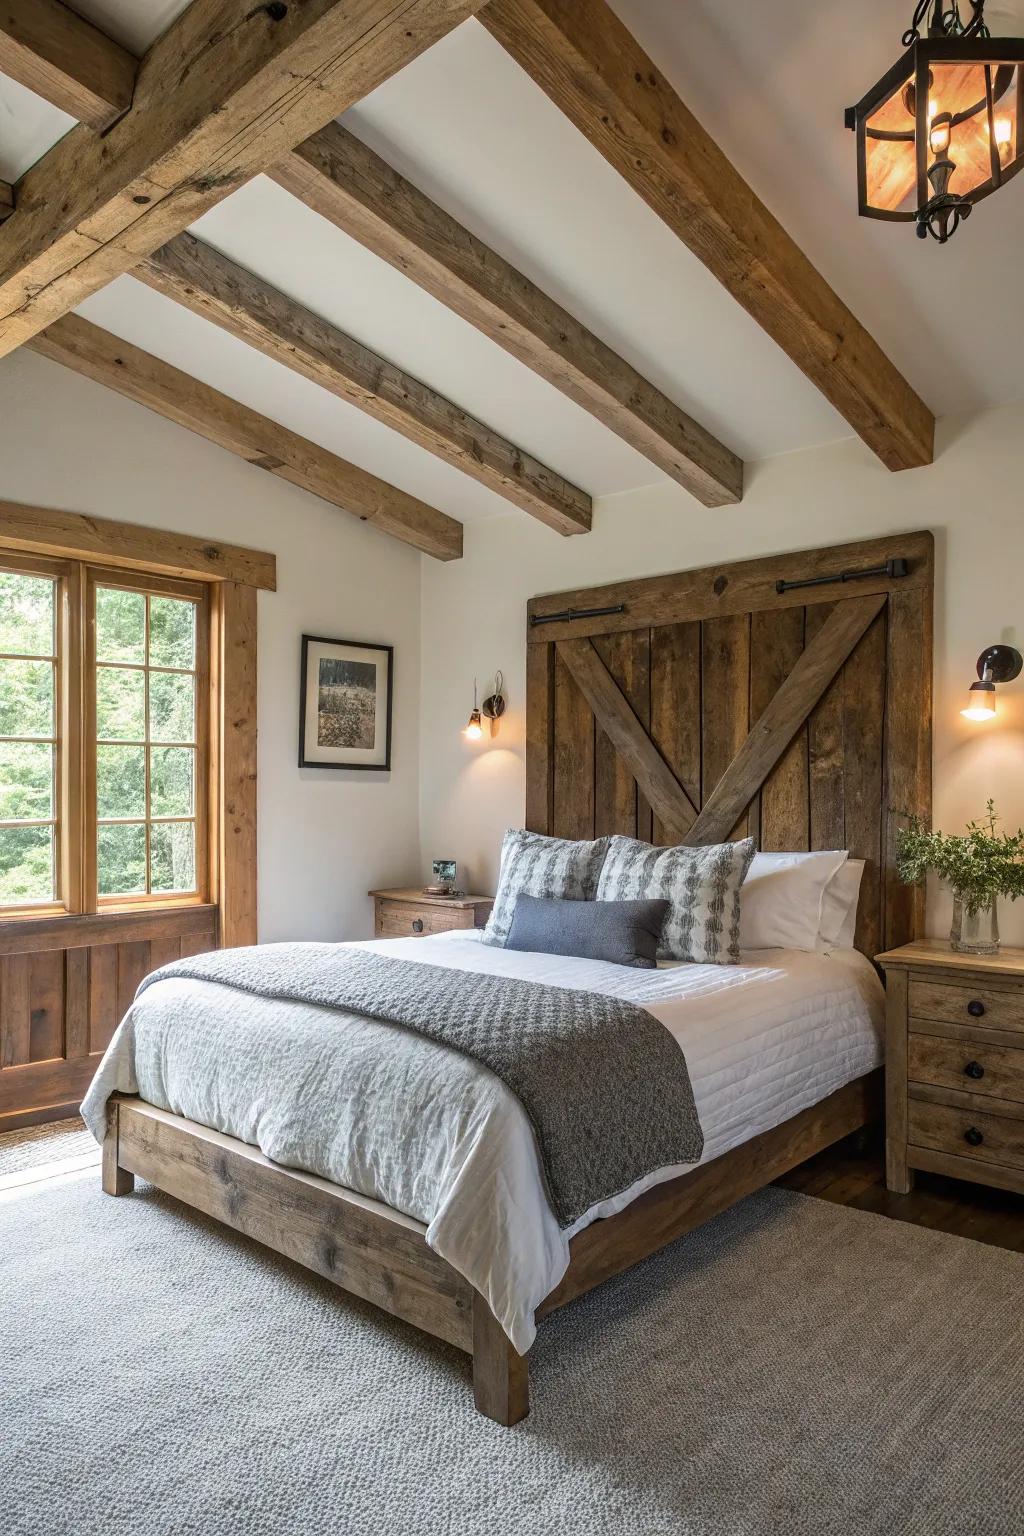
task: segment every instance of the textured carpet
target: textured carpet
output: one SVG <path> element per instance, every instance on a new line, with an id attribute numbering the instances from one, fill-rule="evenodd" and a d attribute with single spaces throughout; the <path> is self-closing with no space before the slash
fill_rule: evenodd
<path id="1" fill-rule="evenodd" d="M 89 1153 L 100 1154 L 95 1138 L 85 1128 L 80 1118 L 76 1116 L 71 1119 L 0 1133 L 0 1177 L 9 1174 L 26 1172 L 49 1164 Z"/>
<path id="2" fill-rule="evenodd" d="M 562 1536 L 782 1536 L 1019 1533 L 1024 1527 L 1024 1397 L 1021 1324 L 1024 1258 L 779 1190 L 766 1191 L 545 1323 L 533 1355 L 533 1413 L 509 1432 L 474 1415 L 466 1359 L 147 1189 L 117 1201 L 100 1196 L 92 1176 L 0 1204 L 0 1529 L 8 1536 L 371 1536 Z"/>

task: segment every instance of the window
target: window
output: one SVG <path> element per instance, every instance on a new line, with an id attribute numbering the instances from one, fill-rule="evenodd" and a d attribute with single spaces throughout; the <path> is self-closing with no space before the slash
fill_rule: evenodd
<path id="1" fill-rule="evenodd" d="M 0 569 L 0 907 L 55 902 L 58 888 L 57 803 L 58 761 L 57 708 L 58 686 L 58 581 L 50 575 Z"/>
<path id="2" fill-rule="evenodd" d="M 209 615 L 205 585 L 99 569 L 74 562 L 27 561 L 0 554 L 0 911 L 94 912 L 106 908 L 207 900 L 208 885 L 207 841 L 209 676 Z"/>

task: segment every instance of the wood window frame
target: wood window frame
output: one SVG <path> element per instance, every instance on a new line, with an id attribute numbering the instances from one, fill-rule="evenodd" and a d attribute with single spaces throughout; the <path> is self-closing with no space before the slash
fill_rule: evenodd
<path id="1" fill-rule="evenodd" d="M 59 728 L 65 732 L 65 764 L 57 793 L 68 853 L 60 869 L 60 905 L 9 908 L 0 913 L 0 933 L 31 922 L 35 933 L 52 925 L 54 936 L 99 923 L 111 933 L 152 913 L 191 906 L 217 910 L 218 941 L 223 947 L 257 942 L 256 745 L 257 590 L 276 591 L 276 558 L 270 553 L 138 525 L 0 501 L 0 564 L 38 574 L 58 573 L 64 585 L 60 621 L 67 626 L 59 679 Z M 86 878 L 80 854 L 89 842 L 82 834 L 86 803 L 84 725 L 89 711 L 83 696 L 72 709 L 71 679 L 90 692 L 80 616 L 85 610 L 84 591 L 75 585 L 86 580 L 86 567 L 122 585 L 144 585 L 150 591 L 200 584 L 208 594 L 208 702 L 196 724 L 206 743 L 209 789 L 202 836 L 207 855 L 207 881 L 197 895 L 103 905 L 96 914 L 84 911 Z"/>

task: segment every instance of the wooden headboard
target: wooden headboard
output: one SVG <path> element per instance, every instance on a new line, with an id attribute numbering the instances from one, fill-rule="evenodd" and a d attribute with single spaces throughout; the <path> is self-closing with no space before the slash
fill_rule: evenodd
<path id="1" fill-rule="evenodd" d="M 535 598 L 528 606 L 527 748 L 527 827 L 538 832 L 577 839 L 618 832 L 658 843 L 708 843 L 753 834 L 762 850 L 846 849 L 866 861 L 855 943 L 870 956 L 923 934 L 923 893 L 900 884 L 893 865 L 899 812 L 931 815 L 933 538 L 919 533 L 736 563 Z"/>

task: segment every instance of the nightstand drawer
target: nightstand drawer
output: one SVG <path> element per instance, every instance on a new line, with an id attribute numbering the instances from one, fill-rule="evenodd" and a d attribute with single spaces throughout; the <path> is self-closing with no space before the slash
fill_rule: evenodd
<path id="1" fill-rule="evenodd" d="M 991 1045 L 968 1040 L 958 1041 L 935 1035 L 911 1032 L 908 1039 L 908 1076 L 911 1081 L 933 1085 L 937 1087 L 1024 1103 L 1024 1050 Z"/>
<path id="2" fill-rule="evenodd" d="M 980 986 L 946 984 L 912 977 L 909 984 L 909 1014 L 913 1017 L 933 1019 L 964 1026 L 977 1025 L 993 1029 L 1024 1030 L 1024 999 L 1019 991 L 999 991 Z"/>
<path id="3" fill-rule="evenodd" d="M 909 1106 L 909 1145 L 977 1161 L 998 1164 L 1006 1168 L 1024 1170 L 1024 1117 L 1018 1118 L 911 1099 Z"/>
<path id="4" fill-rule="evenodd" d="M 376 933 L 378 937 L 417 937 L 457 929 L 474 928 L 474 914 L 472 909 L 431 908 L 408 903 L 381 901 L 377 904 L 376 923 Z"/>

